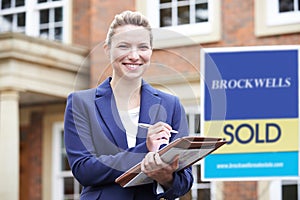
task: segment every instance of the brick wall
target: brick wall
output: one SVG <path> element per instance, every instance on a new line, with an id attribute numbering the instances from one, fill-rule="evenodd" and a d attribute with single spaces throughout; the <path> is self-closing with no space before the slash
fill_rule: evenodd
<path id="1" fill-rule="evenodd" d="M 240 199 L 247 200 L 254 200 L 258 199 L 257 192 L 257 182 L 252 181 L 240 182 L 237 181 L 233 182 L 226 182 L 224 183 L 223 194 L 223 200 L 242 200 Z"/>
<path id="2" fill-rule="evenodd" d="M 281 45 L 300 44 L 300 34 L 298 33 L 293 34 L 279 35 L 264 37 L 255 37 L 254 20 L 254 11 L 254 0 L 238 1 L 240 0 L 222 0 L 222 37 L 221 41 L 215 44 L 207 45 L 208 46 L 236 46 L 271 45 Z"/>
<path id="3" fill-rule="evenodd" d="M 43 114 L 36 112 L 31 114 L 30 125 L 25 127 L 21 127 L 20 148 L 21 146 L 20 153 L 20 200 L 38 200 L 42 199 L 42 134 L 43 126 L 42 122 L 43 118 Z"/>
<path id="4" fill-rule="evenodd" d="M 85 1 L 79 0 L 73 0 L 72 10 L 73 8 L 72 15 L 73 16 L 72 23 L 72 35 L 73 43 L 75 44 L 84 46 L 89 47 L 90 45 L 90 35 L 91 29 L 90 30 L 91 19 L 90 21 L 91 15 L 90 6 L 90 2 L 89 0 Z"/>
<path id="5" fill-rule="evenodd" d="M 22 126 L 20 130 L 20 196 L 20 200 L 29 200 L 29 187 L 28 189 L 29 183 L 29 172 L 28 172 L 30 168 L 29 167 L 28 155 L 29 151 L 28 147 L 27 136 L 30 132 L 30 127 L 26 126 Z"/>

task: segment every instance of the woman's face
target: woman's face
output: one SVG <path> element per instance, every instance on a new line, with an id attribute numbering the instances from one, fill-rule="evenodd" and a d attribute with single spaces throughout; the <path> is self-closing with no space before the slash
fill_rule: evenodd
<path id="1" fill-rule="evenodd" d="M 133 25 L 124 25 L 116 28 L 115 33 L 111 40 L 111 46 L 106 48 L 109 54 L 110 60 L 112 64 L 113 70 L 113 78 L 119 79 L 124 78 L 128 80 L 139 78 L 143 75 L 147 67 L 149 66 L 152 53 L 152 49 L 150 43 L 150 34 L 148 30 L 142 27 Z"/>

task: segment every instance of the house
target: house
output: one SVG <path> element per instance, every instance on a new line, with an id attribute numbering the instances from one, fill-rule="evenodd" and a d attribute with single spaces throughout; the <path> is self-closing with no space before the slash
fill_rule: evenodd
<path id="1" fill-rule="evenodd" d="M 102 48 L 108 27 L 115 14 L 125 10 L 137 10 L 146 15 L 151 22 L 155 36 L 152 64 L 146 75 L 146 80 L 158 88 L 178 95 L 185 107 L 190 127 L 190 134 L 200 134 L 200 49 L 211 47 L 251 46 L 270 45 L 289 45 L 300 44 L 300 0 L 160 0 L 117 0 L 113 1 L 105 0 L 98 1 L 86 0 L 0 0 L 0 150 L 0 199 L 20 200 L 29 200 L 42 199 L 46 200 L 71 199 L 79 199 L 81 186 L 72 176 L 66 158 L 63 141 L 63 120 L 66 97 L 71 91 L 95 87 L 110 74 L 110 66 Z M 276 199 L 281 200 L 297 198 L 299 186 L 298 181 L 247 181 L 201 182 L 199 165 L 193 166 L 196 181 L 191 191 L 183 199 L 220 199 L 224 200 L 245 199 Z"/>

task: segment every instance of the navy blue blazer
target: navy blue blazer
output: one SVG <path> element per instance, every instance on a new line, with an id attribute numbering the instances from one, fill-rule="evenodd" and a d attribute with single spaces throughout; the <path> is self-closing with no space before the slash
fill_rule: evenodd
<path id="1" fill-rule="evenodd" d="M 124 188 L 115 183 L 115 179 L 127 170 L 142 160 L 148 152 L 146 145 L 146 138 L 147 130 L 138 127 L 136 143 L 136 147 L 128 148 L 125 130 L 120 119 L 112 90 L 110 84 L 111 77 L 109 78 L 96 88 L 74 92 L 68 96 L 64 124 L 64 137 L 68 160 L 74 176 L 84 188 L 81 194 L 81 200 L 106 200 L 110 199 L 117 200 L 131 200 L 135 199 L 148 200 L 163 198 L 170 199 L 174 199 L 187 193 L 190 189 L 193 182 L 191 167 L 174 173 L 174 179 L 173 186 L 163 193 L 156 194 L 156 182 L 140 186 Z M 143 80 L 141 92 L 141 102 L 139 122 L 153 124 L 159 121 L 165 122 L 171 125 L 173 129 L 178 130 L 179 134 L 172 134 L 170 141 L 188 135 L 188 127 L 185 112 L 177 97 L 167 94 L 155 89 Z"/>

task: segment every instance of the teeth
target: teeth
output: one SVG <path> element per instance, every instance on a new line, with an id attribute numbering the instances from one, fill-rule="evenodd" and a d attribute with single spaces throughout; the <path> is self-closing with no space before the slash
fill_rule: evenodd
<path id="1" fill-rule="evenodd" d="M 127 64 L 126 66 L 130 69 L 134 69 L 138 68 L 139 65 Z"/>

